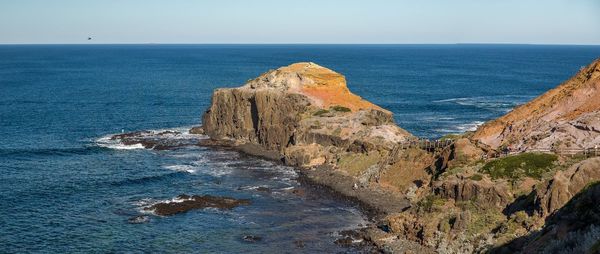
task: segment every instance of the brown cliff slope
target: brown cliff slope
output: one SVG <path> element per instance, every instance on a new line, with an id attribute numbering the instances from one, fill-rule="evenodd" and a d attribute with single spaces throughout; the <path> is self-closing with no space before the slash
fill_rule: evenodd
<path id="1" fill-rule="evenodd" d="M 531 101 L 514 109 L 506 115 L 482 125 L 474 134 L 473 139 L 494 148 L 505 146 L 520 150 L 539 149 L 588 148 L 600 145 L 600 58 L 589 65 L 581 69 L 575 76 L 553 89 Z"/>

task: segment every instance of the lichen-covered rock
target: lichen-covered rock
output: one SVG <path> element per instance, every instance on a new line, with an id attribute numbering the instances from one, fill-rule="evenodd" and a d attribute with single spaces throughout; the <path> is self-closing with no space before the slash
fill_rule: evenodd
<path id="1" fill-rule="evenodd" d="M 482 159 L 485 152 L 474 144 L 467 138 L 460 138 L 455 141 L 453 147 L 452 160 L 451 165 L 463 165 L 471 163 L 478 160 Z"/>
<path id="2" fill-rule="evenodd" d="M 544 217 L 554 212 L 563 206 L 575 195 L 591 183 L 598 181 L 600 181 L 600 158 L 591 158 L 576 164 L 570 167 L 565 171 L 558 171 L 550 181 L 536 189 L 535 204 L 538 214 Z"/>
<path id="3" fill-rule="evenodd" d="M 458 175 L 452 175 L 440 181 L 435 182 L 433 188 L 434 193 L 443 198 L 453 199 L 456 201 L 472 201 L 483 207 L 493 207 L 502 208 L 514 199 L 505 182 L 493 182 L 485 177 L 480 180 L 476 180 Z"/>

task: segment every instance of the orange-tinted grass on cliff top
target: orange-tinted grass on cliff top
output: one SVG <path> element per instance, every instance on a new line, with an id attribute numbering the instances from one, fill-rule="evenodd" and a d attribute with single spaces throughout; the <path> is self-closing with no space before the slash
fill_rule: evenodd
<path id="1" fill-rule="evenodd" d="M 329 69 L 313 63 L 300 62 L 278 69 L 278 71 L 295 73 L 303 79 L 309 79 L 313 82 L 304 82 L 298 93 L 303 94 L 320 102 L 321 108 L 328 108 L 334 106 L 341 106 L 349 108 L 354 112 L 363 109 L 376 109 L 388 112 L 376 105 L 363 99 L 349 91 L 347 87 L 345 77 L 342 75 Z"/>

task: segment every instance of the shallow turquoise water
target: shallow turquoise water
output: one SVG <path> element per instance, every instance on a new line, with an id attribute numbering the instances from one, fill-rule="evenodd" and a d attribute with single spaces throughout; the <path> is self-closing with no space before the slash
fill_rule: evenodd
<path id="1" fill-rule="evenodd" d="M 298 61 L 312 61 L 345 74 L 352 91 L 394 112 L 397 124 L 419 136 L 434 138 L 450 133 L 468 130 L 482 122 L 495 117 L 557 85 L 600 55 L 600 47 L 576 46 L 414 45 L 393 46 L 305 45 L 195 45 L 15 46 L 3 45 L 0 49 L 0 252 L 271 252 L 282 249 L 290 252 L 349 251 L 333 244 L 336 231 L 366 223 L 356 207 L 310 191 L 304 196 L 294 195 L 288 189 L 300 186 L 292 169 L 230 151 L 205 148 L 184 148 L 172 151 L 120 150 L 98 146 L 97 139 L 124 131 L 189 127 L 199 123 L 202 112 L 209 105 L 212 89 L 237 86 L 267 70 Z M 130 225 L 127 219 L 143 213 L 142 208 L 150 203 L 171 199 L 182 193 L 221 195 L 251 199 L 253 204 L 226 211 L 207 209 L 169 217 L 150 216 L 150 222 Z M 247 234 L 263 236 L 259 243 L 246 243 L 240 239 Z M 256 191 L 256 186 L 266 186 L 273 190 L 270 194 Z M 296 248 L 297 239 L 306 243 L 304 248 Z"/>

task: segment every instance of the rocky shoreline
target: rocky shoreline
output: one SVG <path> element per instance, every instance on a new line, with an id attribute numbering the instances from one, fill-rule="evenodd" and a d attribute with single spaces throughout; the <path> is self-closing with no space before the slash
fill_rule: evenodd
<path id="1" fill-rule="evenodd" d="M 565 156 L 547 151 L 540 153 L 540 145 L 549 144 L 556 148 L 572 145 L 585 148 L 600 141 L 600 134 L 596 128 L 600 106 L 596 97 L 600 90 L 600 59 L 560 86 L 498 119 L 485 124 L 475 132 L 444 137 L 444 142 L 419 142 L 417 138 L 394 123 L 392 113 L 351 93 L 342 75 L 313 63 L 299 63 L 269 71 L 237 88 L 218 89 L 214 92 L 211 105 L 202 117 L 202 127 L 191 128 L 190 133 L 207 135 L 209 139 L 200 139 L 191 145 L 221 147 L 279 162 L 297 169 L 300 182 L 341 199 L 358 205 L 374 224 L 366 228 L 341 234 L 339 245 L 357 243 L 361 246 L 373 246 L 370 251 L 400 253 L 474 253 L 512 251 L 542 252 L 548 249 L 557 250 L 573 248 L 594 250 L 600 242 L 571 240 L 568 244 L 557 240 L 600 238 L 600 220 L 595 219 L 596 211 L 588 206 L 597 196 L 589 186 L 600 180 L 600 158 L 588 158 L 589 153 Z M 155 149 L 179 145 L 151 138 L 141 132 L 117 137 L 121 141 Z M 561 224 L 578 204 L 585 205 L 589 224 L 574 228 Z M 559 228 L 565 231 L 557 234 L 552 228 Z M 540 239 L 534 236 L 541 234 L 548 237 Z"/>
<path id="2" fill-rule="evenodd" d="M 379 253 L 385 250 L 374 241 L 376 236 L 381 237 L 380 220 L 391 212 L 389 203 L 395 201 L 396 197 L 385 199 L 381 198 L 373 200 L 363 198 L 377 195 L 357 197 L 351 194 L 357 191 L 351 188 L 336 189 L 334 182 L 343 187 L 348 185 L 352 186 L 352 179 L 346 177 L 339 180 L 338 175 L 318 170 L 308 171 L 298 167 L 293 167 L 299 176 L 295 179 L 302 185 L 302 189 L 291 190 L 298 195 L 304 195 L 307 188 L 319 195 L 347 203 L 358 207 L 362 214 L 364 214 L 371 224 L 363 225 L 351 230 L 346 230 L 339 232 L 339 237 L 335 244 L 364 253 Z M 188 136 L 184 138 L 178 138 L 184 134 L 180 131 L 165 130 L 167 131 L 138 131 L 114 135 L 109 139 L 129 146 L 142 145 L 145 149 L 162 150 L 171 150 L 189 146 L 198 146 L 219 149 L 234 150 L 241 153 L 271 161 L 283 165 L 281 158 L 275 153 L 267 151 L 258 146 L 250 144 L 237 145 L 233 142 L 225 140 L 215 140 L 193 136 Z M 196 209 L 201 209 L 211 207 L 219 209 L 230 209 L 240 205 L 248 205 L 252 200 L 237 200 L 227 197 L 199 196 L 191 196 L 183 194 L 170 201 L 160 202 L 142 209 L 160 216 L 170 216 Z M 148 222 L 149 218 L 143 215 L 130 218 L 129 223 L 135 224 Z M 198 135 L 205 135 L 202 126 L 196 126 L 189 129 L 189 134 Z M 249 236 L 244 241 L 251 242 L 260 241 L 254 236 Z M 256 191 L 270 192 L 268 188 L 260 187 Z"/>

